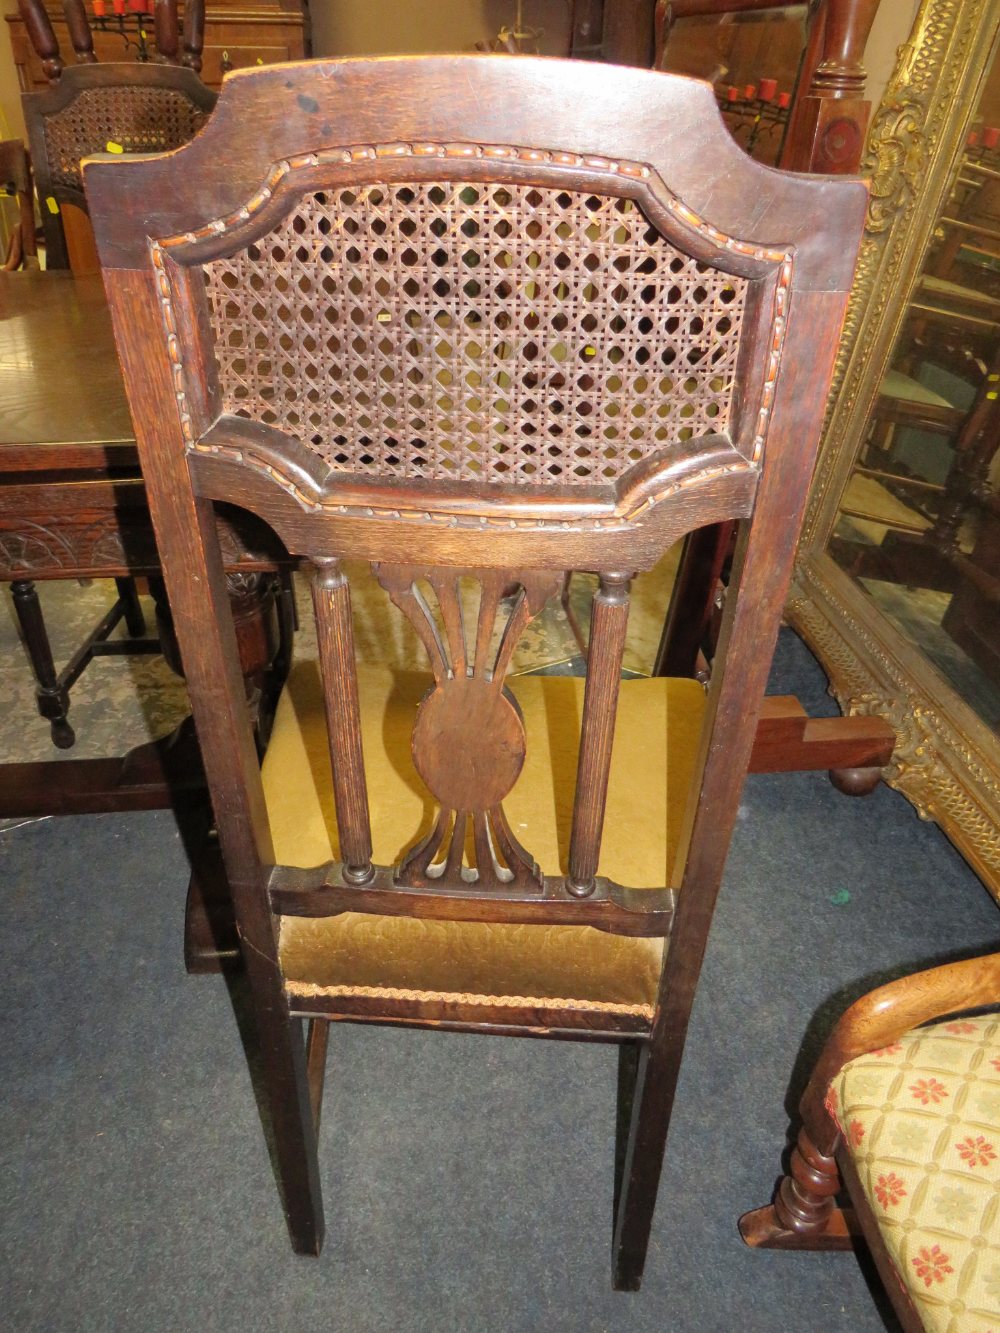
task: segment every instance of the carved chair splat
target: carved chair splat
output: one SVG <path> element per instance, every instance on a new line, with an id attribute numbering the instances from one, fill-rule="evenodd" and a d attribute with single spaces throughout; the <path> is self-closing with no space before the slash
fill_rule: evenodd
<path id="1" fill-rule="evenodd" d="M 230 76 L 211 122 L 191 145 L 167 157 L 88 163 L 86 181 L 157 534 L 232 891 L 261 1045 L 289 1230 L 296 1250 L 316 1253 L 323 1235 L 315 1147 L 326 1020 L 381 1021 L 492 1033 L 616 1041 L 642 1048 L 621 1090 L 631 1110 L 613 1246 L 616 1286 L 639 1286 L 684 1036 L 781 614 L 865 208 L 860 182 L 796 178 L 754 166 L 728 140 L 707 85 L 649 72 L 528 58 L 437 57 L 300 64 Z M 261 773 L 245 713 L 211 509 L 224 498 L 265 517 L 292 553 L 311 562 L 322 662 L 292 674 Z M 695 681 L 620 681 L 629 580 L 689 530 L 729 518 L 741 528 L 716 670 L 708 697 Z M 593 645 L 582 705 L 574 681 L 509 675 L 515 640 L 572 569 L 598 573 Z M 365 560 L 428 649 L 432 678 L 387 678 L 354 661 L 346 560 Z M 665 784 L 667 738 L 687 726 L 684 754 L 672 749 L 674 782 L 689 774 L 676 808 L 627 837 L 638 793 Z M 573 728 L 572 816 L 559 832 L 557 716 Z M 462 618 L 470 582 L 477 611 Z M 300 1020 L 311 1020 L 308 1059 Z M 664 729 L 648 720 L 668 705 Z"/>

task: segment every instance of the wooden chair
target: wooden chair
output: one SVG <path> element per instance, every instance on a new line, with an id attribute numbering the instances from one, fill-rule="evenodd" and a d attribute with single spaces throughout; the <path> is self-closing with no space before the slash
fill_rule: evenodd
<path id="1" fill-rule="evenodd" d="M 551 60 L 478 56 L 307 63 L 230 75 L 210 123 L 191 145 L 166 157 L 88 163 L 85 176 L 142 462 L 242 941 L 290 1234 L 296 1251 L 318 1252 L 323 1232 L 316 1144 L 327 1021 L 344 1020 L 620 1042 L 628 1136 L 618 1195 L 613 1271 L 619 1288 L 639 1286 L 684 1036 L 779 622 L 865 209 L 863 184 L 783 175 L 751 164 L 724 133 L 709 86 L 650 72 Z M 211 507 L 225 498 L 260 514 L 311 567 L 321 664 L 293 669 L 261 774 L 245 710 Z M 723 636 L 728 652 L 707 696 L 697 682 L 619 681 L 632 571 L 647 568 L 687 529 L 731 517 L 742 527 Z M 573 567 L 599 573 L 587 679 L 505 678 L 517 638 Z M 346 560 L 366 560 L 428 650 L 434 682 L 355 666 Z"/>
<path id="2" fill-rule="evenodd" d="M 204 0 L 186 4 L 182 41 L 176 0 L 157 0 L 152 22 L 157 62 L 96 63 L 92 33 L 83 0 L 64 0 L 64 9 L 77 64 L 66 69 L 43 0 L 17 0 L 25 28 L 52 84 L 48 90 L 21 95 L 43 224 L 46 269 L 72 268 L 78 274 L 98 271 L 92 236 L 84 216 L 87 207 L 80 169 L 81 158 L 96 152 L 162 152 L 185 144 L 205 122 L 217 98 L 198 78 L 204 30 Z M 123 618 L 131 637 L 124 650 L 146 652 L 153 646 L 144 638 L 145 624 L 133 579 L 119 579 L 117 600 L 60 672 L 56 671 L 35 584 L 23 579 L 14 588 L 14 606 L 36 682 L 36 698 L 40 714 L 49 721 L 54 745 L 70 749 L 76 734 L 67 719 L 70 689 L 94 656 L 122 650 L 122 645 L 107 637 Z"/>
<path id="3" fill-rule="evenodd" d="M 35 232 L 34 198 L 30 167 L 25 146 L 20 140 L 0 141 L 0 196 L 16 199 L 18 211 L 17 221 L 12 227 L 4 255 L 0 263 L 0 271 L 14 271 L 24 267 L 37 267 L 37 250 Z"/>
<path id="4" fill-rule="evenodd" d="M 867 1243 L 897 1315 L 906 1333 L 946 1329 L 953 1333 L 984 1329 L 996 1322 L 1000 1245 L 997 1223 L 1000 1200 L 1000 953 L 905 976 L 865 995 L 845 1012 L 830 1036 L 801 1101 L 802 1127 L 773 1205 L 744 1215 L 739 1225 L 746 1244 L 762 1248 L 839 1250 L 852 1248 L 856 1240 Z M 834 1199 L 845 1186 L 855 1211 L 838 1209 Z M 988 1007 L 993 1012 L 969 1016 L 969 1011 Z"/>
<path id="5" fill-rule="evenodd" d="M 64 9 L 77 64 L 66 69 L 43 0 L 17 0 L 28 36 L 52 84 L 46 91 L 23 93 L 22 99 L 42 217 L 46 247 L 46 268 L 70 267 L 71 250 L 76 249 L 80 257 L 74 269 L 86 268 L 89 236 L 63 224 L 63 206 L 87 212 L 80 171 L 81 158 L 99 152 L 162 152 L 182 146 L 203 126 L 217 99 L 198 77 L 204 30 L 204 0 L 185 4 L 183 41 L 179 25 L 177 0 L 157 0 L 153 22 L 157 61 L 97 63 L 84 0 L 64 0 Z"/>

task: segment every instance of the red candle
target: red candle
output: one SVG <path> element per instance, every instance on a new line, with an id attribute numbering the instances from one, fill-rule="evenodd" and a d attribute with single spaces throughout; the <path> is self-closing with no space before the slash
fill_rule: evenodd
<path id="1" fill-rule="evenodd" d="M 777 81 L 772 78 L 764 78 L 760 80 L 759 91 L 759 96 L 762 101 L 768 103 L 772 101 L 777 91 Z"/>
<path id="2" fill-rule="evenodd" d="M 995 149 L 1000 141 L 1000 127 L 986 127 L 983 132 L 983 143 L 986 148 L 991 149 Z"/>
<path id="3" fill-rule="evenodd" d="M 778 99 L 778 106 L 782 109 L 787 109 L 790 104 L 790 92 L 784 91 L 779 94 Z"/>
<path id="4" fill-rule="evenodd" d="M 145 0 L 128 0 L 128 7 L 131 12 L 136 13 L 145 13 Z"/>
<path id="5" fill-rule="evenodd" d="M 747 100 L 751 101 L 755 99 L 757 92 L 756 86 L 752 84 L 748 84 L 745 88 L 744 94 Z"/>
<path id="6" fill-rule="evenodd" d="M 105 0 L 93 0 L 93 10 L 95 17 L 102 18 L 106 15 L 106 4 Z"/>
<path id="7" fill-rule="evenodd" d="M 727 93 L 727 101 L 730 103 L 736 103 L 739 99 L 739 90 L 734 86 L 729 86 Z"/>
<path id="8" fill-rule="evenodd" d="M 125 14 L 125 0 L 113 0 L 113 9 L 115 14 L 121 16 Z"/>
<path id="9" fill-rule="evenodd" d="M 978 131 L 971 131 L 968 136 L 967 141 L 967 146 L 971 148 L 977 146 L 979 139 Z"/>

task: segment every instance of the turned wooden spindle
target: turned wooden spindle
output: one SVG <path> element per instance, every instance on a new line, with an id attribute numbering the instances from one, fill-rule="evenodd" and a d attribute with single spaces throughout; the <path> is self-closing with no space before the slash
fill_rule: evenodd
<path id="1" fill-rule="evenodd" d="M 834 1200 L 841 1187 L 839 1171 L 834 1157 L 820 1153 L 803 1127 L 800 1131 L 790 1159 L 789 1172 L 781 1181 L 774 1205 L 776 1215 L 782 1227 L 802 1235 L 816 1234 L 825 1230 L 834 1208 Z"/>
<path id="2" fill-rule="evenodd" d="M 205 0 L 186 0 L 183 27 L 183 52 L 182 63 L 197 72 L 201 72 L 204 41 Z"/>
<path id="3" fill-rule="evenodd" d="M 368 882 L 373 876 L 370 820 L 363 754 L 349 583 L 338 560 L 315 561 L 312 579 L 312 593 L 316 617 L 321 671 L 325 691 L 326 713 L 341 858 L 345 880 L 360 884 Z"/>
<path id="4" fill-rule="evenodd" d="M 178 0 L 154 0 L 154 28 L 157 50 L 166 63 L 175 64 L 180 63 L 179 54 L 180 49 L 178 7 Z"/>
<path id="5" fill-rule="evenodd" d="M 71 43 L 78 63 L 95 63 L 97 59 L 94 50 L 91 29 L 83 0 L 64 0 L 64 12 Z"/>
<path id="6" fill-rule="evenodd" d="M 630 575 L 623 573 L 601 574 L 599 588 L 594 597 L 585 695 L 569 860 L 568 890 L 576 896 L 585 897 L 594 891 L 603 828 L 621 670 L 629 610 Z"/>
<path id="7" fill-rule="evenodd" d="M 59 47 L 50 19 L 44 7 L 43 0 L 18 0 L 18 8 L 32 46 L 42 63 L 43 72 L 52 83 L 58 80 L 64 66 Z"/>

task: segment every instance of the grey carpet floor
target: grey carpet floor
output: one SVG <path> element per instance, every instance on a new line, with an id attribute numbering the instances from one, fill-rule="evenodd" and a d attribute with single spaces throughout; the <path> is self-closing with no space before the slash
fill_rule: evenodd
<path id="1" fill-rule="evenodd" d="M 321 1144 L 328 1240 L 318 1261 L 293 1257 L 287 1242 L 237 1022 L 242 1002 L 219 977 L 186 978 L 179 954 L 186 865 L 171 816 L 165 813 L 48 820 L 0 834 L 0 1327 L 4 1330 L 249 1330 L 440 1333 L 452 1330 L 689 1333 L 702 1330 L 876 1331 L 892 1327 L 855 1256 L 750 1252 L 738 1240 L 736 1218 L 771 1195 L 792 1105 L 832 1019 L 853 997 L 888 977 L 940 960 L 999 947 L 997 906 L 937 829 L 920 821 L 903 798 L 883 787 L 865 801 L 845 799 L 819 774 L 755 776 L 749 779 L 693 1018 L 643 1290 L 631 1296 L 611 1292 L 609 1262 L 616 1063 L 612 1048 L 337 1026 L 332 1029 Z M 815 711 L 832 711 L 820 671 L 796 639 L 785 634 L 776 660 L 774 688 L 797 691 Z"/>

